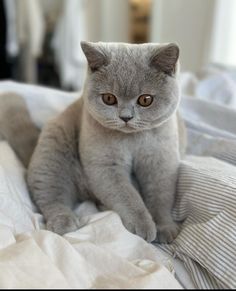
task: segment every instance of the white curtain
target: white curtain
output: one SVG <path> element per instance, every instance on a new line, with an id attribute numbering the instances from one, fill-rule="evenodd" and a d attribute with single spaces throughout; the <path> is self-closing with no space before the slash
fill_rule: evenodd
<path id="1" fill-rule="evenodd" d="M 225 65 L 236 66 L 236 0 L 216 0 L 215 13 L 214 19 L 213 34 L 211 50 L 211 61 L 215 63 L 219 63 Z"/>
<path id="2" fill-rule="evenodd" d="M 151 35 L 151 42 L 177 42 L 181 50 L 181 64 L 182 70 L 186 70 L 195 72 L 199 70 L 210 63 L 217 63 L 231 65 L 236 65 L 236 0 L 153 0 Z"/>
<path id="3" fill-rule="evenodd" d="M 63 88 L 72 88 L 76 90 L 80 90 L 82 88 L 85 76 L 86 68 L 86 61 L 80 46 L 80 41 L 86 39 L 85 16 L 85 0 L 68 0 L 63 2 L 63 12 L 61 16 L 58 21 L 54 35 L 53 44 L 55 55 L 59 70 L 61 80 Z"/>
<path id="4" fill-rule="evenodd" d="M 126 0 L 72 0 L 64 0 L 63 5 L 62 14 L 57 24 L 53 42 L 53 46 L 59 70 L 61 80 L 64 88 L 72 88 L 78 90 L 82 89 L 86 72 L 86 60 L 80 46 L 81 40 L 98 41 L 127 41 L 129 32 L 127 22 L 128 24 L 128 1 Z"/>

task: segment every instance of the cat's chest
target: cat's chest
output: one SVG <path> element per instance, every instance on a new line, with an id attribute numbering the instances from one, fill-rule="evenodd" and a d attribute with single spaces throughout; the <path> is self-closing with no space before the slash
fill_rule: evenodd
<path id="1" fill-rule="evenodd" d="M 96 160 L 96 161 L 107 162 L 120 161 L 120 163 L 127 163 L 131 165 L 132 161 L 137 159 L 141 156 L 144 157 L 149 154 L 157 151 L 161 144 L 161 137 L 154 131 L 142 132 L 144 133 L 130 134 L 116 133 L 100 132 L 96 130 L 87 131 L 81 132 L 81 135 L 79 145 L 79 150 L 81 158 L 85 163 L 90 162 Z"/>

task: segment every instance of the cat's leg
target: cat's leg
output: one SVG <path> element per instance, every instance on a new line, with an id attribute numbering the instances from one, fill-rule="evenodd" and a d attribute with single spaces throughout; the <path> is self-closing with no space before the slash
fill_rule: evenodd
<path id="1" fill-rule="evenodd" d="M 46 220 L 46 226 L 47 230 L 49 230 L 61 235 L 70 232 L 77 230 L 79 228 L 80 224 L 78 217 L 76 216 L 70 207 L 62 203 L 58 202 L 53 202 L 53 203 L 46 205 L 41 205 L 41 210 Z"/>
<path id="2" fill-rule="evenodd" d="M 149 242 L 153 241 L 156 236 L 156 226 L 140 195 L 133 185 L 132 185 L 129 173 L 123 166 L 115 165 L 104 165 L 100 166 L 91 164 L 86 167 L 86 172 L 89 179 L 90 186 L 97 199 L 109 209 L 113 210 L 119 214 L 126 228 L 131 232 L 140 236 Z"/>
<path id="3" fill-rule="evenodd" d="M 167 155 L 157 155 L 156 151 L 152 154 L 150 153 L 141 159 L 141 157 L 135 167 L 135 172 L 144 201 L 154 220 L 157 226 L 157 241 L 161 243 L 169 243 L 175 239 L 178 234 L 179 230 L 178 224 L 174 222 L 171 213 L 174 204 L 179 161 L 178 163 L 178 156 L 174 153 L 170 153 Z"/>
<path id="4" fill-rule="evenodd" d="M 58 167 L 61 162 L 55 161 L 51 161 L 48 165 L 43 158 L 37 168 L 34 168 L 34 160 L 28 171 L 28 183 L 30 191 L 34 201 L 43 215 L 46 222 L 46 228 L 61 235 L 75 230 L 79 228 L 79 222 L 72 209 L 75 205 L 77 201 L 74 194 L 76 190 L 73 185 L 65 165 L 61 165 L 61 169 L 55 166 L 58 162 Z M 54 165 L 51 164 L 53 162 Z"/>
<path id="5" fill-rule="evenodd" d="M 71 139 L 68 131 L 65 132 L 63 128 L 54 124 L 49 124 L 43 131 L 31 160 L 27 174 L 27 178 L 29 189 L 34 201 L 42 213 L 46 221 L 47 229 L 62 235 L 62 234 L 76 230 L 79 226 L 79 222 L 76 216 L 72 210 L 79 198 L 83 200 L 82 194 L 84 183 L 83 175 L 76 151 L 76 140 Z"/>

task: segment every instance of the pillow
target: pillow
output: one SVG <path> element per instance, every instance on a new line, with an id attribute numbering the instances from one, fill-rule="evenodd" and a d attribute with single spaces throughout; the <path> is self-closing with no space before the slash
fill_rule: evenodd
<path id="1" fill-rule="evenodd" d="M 177 194 L 175 206 L 173 210 L 174 218 L 178 221 L 183 221 L 181 232 L 171 246 L 166 246 L 167 249 L 184 261 L 185 264 L 198 288 L 236 288 L 236 282 L 235 278 L 236 270 L 236 210 L 236 167 L 227 163 L 210 157 L 194 157 L 189 156 L 181 163 L 177 188 Z"/>

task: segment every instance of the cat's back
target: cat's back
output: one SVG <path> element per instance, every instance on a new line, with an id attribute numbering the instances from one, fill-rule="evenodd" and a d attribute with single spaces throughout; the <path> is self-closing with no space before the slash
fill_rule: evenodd
<path id="1" fill-rule="evenodd" d="M 60 126 L 64 128 L 69 132 L 76 127 L 80 128 L 81 122 L 82 109 L 83 105 L 83 101 L 82 97 L 75 101 L 70 105 L 62 112 L 58 115 L 52 119 L 46 124 L 46 128 L 48 126 L 55 125 Z"/>
<path id="2" fill-rule="evenodd" d="M 33 122 L 32 120 L 25 101 L 21 96 L 14 93 L 9 93 L 0 94 L 0 138 L 5 140 L 9 143 L 16 153 L 24 165 L 26 167 L 27 167 L 31 156 L 36 145 L 39 134 L 39 130 Z"/>
<path id="3" fill-rule="evenodd" d="M 51 138 L 56 139 L 58 139 L 58 141 L 70 143 L 70 142 L 74 144 L 79 135 L 79 132 L 81 124 L 81 118 L 82 112 L 83 102 L 82 98 L 80 98 L 74 102 L 70 105 L 62 112 L 58 115 L 47 122 L 43 128 L 40 136 L 39 143 L 45 143 L 45 139 L 47 139 L 49 144 Z"/>

